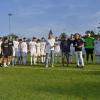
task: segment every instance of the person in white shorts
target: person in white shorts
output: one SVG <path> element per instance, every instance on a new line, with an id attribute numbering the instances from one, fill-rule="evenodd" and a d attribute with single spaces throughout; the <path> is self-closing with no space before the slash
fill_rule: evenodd
<path id="1" fill-rule="evenodd" d="M 44 67 L 48 68 L 49 67 L 50 59 L 50 48 L 51 48 L 49 43 L 50 42 L 46 41 L 46 47 L 45 45 L 46 49 L 45 47 L 46 57 L 45 64 L 46 66 Z"/>
<path id="2" fill-rule="evenodd" d="M 100 38 L 98 36 L 94 42 L 94 51 L 96 58 L 96 63 L 99 64 L 100 64 Z"/>
<path id="3" fill-rule="evenodd" d="M 30 40 L 29 46 L 30 56 L 30 60 L 32 66 L 34 62 L 35 65 L 36 63 L 36 38 L 34 36 L 31 42 Z"/>
<path id="4" fill-rule="evenodd" d="M 45 54 L 46 56 L 45 49 L 46 43 L 44 38 L 41 39 L 41 45 L 40 43 L 41 49 L 40 47 L 41 53 L 41 60 L 43 64 L 45 61 Z"/>
<path id="5" fill-rule="evenodd" d="M 40 49 L 41 49 L 40 39 L 37 39 L 37 45 L 36 43 L 37 53 L 37 62 L 40 63 L 41 61 L 41 53 Z"/>
<path id="6" fill-rule="evenodd" d="M 19 43 L 18 38 L 17 36 L 13 42 L 14 46 L 13 47 L 13 65 L 16 65 L 17 60 L 18 62 L 19 52 Z"/>
<path id="7" fill-rule="evenodd" d="M 55 56 L 55 61 L 54 59 L 55 63 L 60 63 L 61 50 L 60 49 L 60 42 L 57 36 L 55 39 L 55 54 L 54 52 Z"/>
<path id="8" fill-rule="evenodd" d="M 27 48 L 26 38 L 23 38 L 23 42 L 21 44 L 22 56 L 22 64 L 25 65 L 26 65 L 26 59 L 27 55 L 28 47 Z"/>

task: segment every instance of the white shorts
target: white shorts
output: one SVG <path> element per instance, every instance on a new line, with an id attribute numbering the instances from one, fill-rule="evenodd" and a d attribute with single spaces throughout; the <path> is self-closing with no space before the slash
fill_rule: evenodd
<path id="1" fill-rule="evenodd" d="M 37 56 L 41 56 L 41 52 L 39 51 L 37 51 Z"/>
<path id="2" fill-rule="evenodd" d="M 41 50 L 41 55 L 45 55 L 45 50 Z"/>
<path id="3" fill-rule="evenodd" d="M 30 52 L 30 56 L 36 56 L 37 55 L 35 50 L 31 50 Z"/>

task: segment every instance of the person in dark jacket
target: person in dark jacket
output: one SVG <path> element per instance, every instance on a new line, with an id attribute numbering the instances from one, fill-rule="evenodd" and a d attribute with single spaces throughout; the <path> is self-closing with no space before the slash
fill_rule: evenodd
<path id="1" fill-rule="evenodd" d="M 82 54 L 82 48 L 84 44 L 84 42 L 81 38 L 80 34 L 78 33 L 75 34 L 75 39 L 73 43 L 73 44 L 75 48 L 76 61 L 77 67 L 79 67 L 83 68 L 84 66 L 84 62 Z"/>
<path id="2" fill-rule="evenodd" d="M 66 61 L 67 59 L 67 67 L 69 63 L 69 59 L 70 49 L 71 40 L 67 38 L 69 37 L 66 35 L 65 34 L 61 40 L 60 49 L 61 47 L 62 57 L 62 63 L 64 67 Z"/>

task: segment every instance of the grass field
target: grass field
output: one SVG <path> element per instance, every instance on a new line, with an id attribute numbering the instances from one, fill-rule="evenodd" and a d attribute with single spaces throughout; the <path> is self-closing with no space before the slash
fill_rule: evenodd
<path id="1" fill-rule="evenodd" d="M 100 100 L 100 65 L 96 65 L 95 64 L 91 65 L 86 65 L 86 68 L 84 69 L 75 68 L 75 65 L 71 65 L 67 68 L 68 67 L 61 67 L 61 65 L 56 65 L 56 67 L 54 68 L 45 68 L 41 65 L 33 66 L 34 67 L 26 66 L 20 66 L 5 68 L 0 68 L 0 100 Z"/>

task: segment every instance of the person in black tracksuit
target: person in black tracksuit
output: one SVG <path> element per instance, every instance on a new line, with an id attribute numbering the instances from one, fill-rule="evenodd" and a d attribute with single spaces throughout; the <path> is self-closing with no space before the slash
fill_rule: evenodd
<path id="1" fill-rule="evenodd" d="M 9 48 L 8 57 L 8 65 L 10 65 L 13 57 L 13 43 L 12 39 L 9 39 L 8 42 L 8 50 Z"/>
<path id="2" fill-rule="evenodd" d="M 2 44 L 1 43 L 1 48 L 4 60 L 3 59 L 4 65 L 4 67 L 7 67 L 7 64 L 9 52 L 8 41 L 7 37 L 4 37 Z"/>

